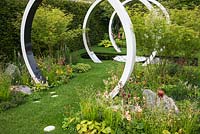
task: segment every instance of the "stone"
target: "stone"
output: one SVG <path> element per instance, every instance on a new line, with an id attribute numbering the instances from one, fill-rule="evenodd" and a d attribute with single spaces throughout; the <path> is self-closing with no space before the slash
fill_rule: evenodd
<path id="1" fill-rule="evenodd" d="M 165 95 L 161 98 L 155 93 L 153 91 L 146 89 L 143 92 L 143 96 L 145 97 L 146 103 L 146 107 L 148 108 L 152 108 L 150 109 L 158 107 L 162 109 L 162 110 L 171 111 L 171 110 L 175 112 L 176 113 L 180 112 L 179 111 L 179 110 L 174 101 L 174 100 L 166 95 Z"/>
<path id="2" fill-rule="evenodd" d="M 51 95 L 56 94 L 56 92 L 52 91 L 54 92 L 50 92 Z"/>
<path id="3" fill-rule="evenodd" d="M 120 62 L 126 62 L 127 56 L 125 55 L 120 55 L 122 56 L 119 55 L 113 58 L 113 60 Z M 147 58 L 143 56 L 136 56 L 136 62 L 142 62 L 146 61 Z"/>
<path id="4" fill-rule="evenodd" d="M 40 103 L 40 101 L 33 101 L 33 103 Z"/>
<path id="5" fill-rule="evenodd" d="M 21 92 L 28 95 L 32 94 L 31 89 L 30 87 L 24 85 L 20 85 L 18 86 L 11 86 L 11 91 Z"/>
<path id="6" fill-rule="evenodd" d="M 53 95 L 50 97 L 54 98 L 58 97 L 58 95 Z"/>
<path id="7" fill-rule="evenodd" d="M 20 72 L 19 68 L 16 66 L 12 64 L 8 64 L 8 66 L 5 70 L 5 74 L 6 74 L 12 77 L 13 78 L 19 77 L 21 73 Z"/>
<path id="8" fill-rule="evenodd" d="M 48 126 L 44 128 L 44 132 L 50 132 L 54 130 L 55 130 L 55 126 Z"/>

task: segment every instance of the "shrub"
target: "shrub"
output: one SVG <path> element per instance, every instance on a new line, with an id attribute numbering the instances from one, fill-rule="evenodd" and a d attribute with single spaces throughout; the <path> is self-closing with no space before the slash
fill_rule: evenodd
<path id="1" fill-rule="evenodd" d="M 167 7 L 173 9 L 185 9 L 183 8 L 190 9 L 194 9 L 195 7 L 200 5 L 200 0 L 190 1 L 192 0 L 161 0 L 158 2 L 160 2 Z"/>
<path id="2" fill-rule="evenodd" d="M 74 72 L 81 73 L 88 72 L 91 68 L 92 67 L 88 64 L 80 63 L 75 64 L 77 65 L 72 65 L 72 68 Z"/>
<path id="3" fill-rule="evenodd" d="M 184 9 L 180 10 L 176 9 L 171 9 L 170 12 L 170 17 L 173 24 L 178 24 L 176 25 L 184 26 L 188 28 L 192 29 L 196 31 L 200 31 L 199 28 L 200 30 L 200 14 L 199 16 L 200 9 L 196 7 L 195 9 L 191 10 Z"/>
<path id="4" fill-rule="evenodd" d="M 98 45 L 98 46 L 108 48 L 108 47 L 112 47 L 112 45 L 110 41 L 108 40 L 101 40 L 101 41 Z"/>
<path id="5" fill-rule="evenodd" d="M 76 30 L 70 30 L 69 27 L 70 26 L 73 19 L 73 15 L 71 14 L 69 14 L 65 15 L 64 12 L 57 8 L 53 8 L 50 6 L 42 6 L 44 7 L 40 7 L 37 11 L 33 22 L 33 30 L 32 35 L 33 39 L 35 48 L 40 52 L 48 47 L 48 51 L 51 56 L 52 56 L 56 49 L 64 48 L 63 44 L 64 45 L 68 45 L 65 43 L 69 43 L 67 41 L 71 42 L 70 41 L 72 38 L 77 36 L 81 31 L 81 30 L 74 29 Z"/>
<path id="6" fill-rule="evenodd" d="M 187 58 L 195 57 L 199 51 L 200 47 L 200 44 L 199 33 L 194 31 L 194 30 L 181 26 L 175 25 L 170 25 L 172 26 L 168 27 L 164 33 L 162 38 L 158 43 L 160 47 L 165 46 L 165 48 L 162 53 L 161 51 L 160 53 L 165 56 L 177 56 Z"/>

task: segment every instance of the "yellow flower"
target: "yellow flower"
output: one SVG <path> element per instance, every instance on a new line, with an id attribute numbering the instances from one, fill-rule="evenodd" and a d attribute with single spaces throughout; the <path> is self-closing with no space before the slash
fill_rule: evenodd
<path id="1" fill-rule="evenodd" d="M 61 75 L 64 73 L 62 69 L 57 69 L 56 72 L 56 74 Z"/>
<path id="2" fill-rule="evenodd" d="M 165 134 L 172 134 L 167 130 L 163 130 L 162 133 Z"/>

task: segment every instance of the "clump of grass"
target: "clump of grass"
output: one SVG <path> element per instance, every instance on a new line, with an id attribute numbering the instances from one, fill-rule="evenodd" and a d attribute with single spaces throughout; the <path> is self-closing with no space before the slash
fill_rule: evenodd
<path id="1" fill-rule="evenodd" d="M 10 90 L 11 82 L 11 78 L 9 76 L 2 72 L 2 70 L 0 70 L 0 102 L 3 101 L 5 101 L 9 99 L 10 95 Z"/>

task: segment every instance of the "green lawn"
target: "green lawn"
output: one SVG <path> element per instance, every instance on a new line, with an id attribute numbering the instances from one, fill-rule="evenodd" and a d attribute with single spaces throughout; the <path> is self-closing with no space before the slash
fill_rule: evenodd
<path id="1" fill-rule="evenodd" d="M 86 73 L 78 74 L 73 78 L 72 78 L 68 84 L 55 88 L 53 88 L 47 91 L 40 93 L 41 96 L 40 103 L 34 103 L 30 100 L 26 103 L 16 108 L 13 108 L 1 113 L 0 114 L 0 134 L 43 134 L 43 128 L 49 125 L 53 125 L 57 128 L 52 134 L 57 134 L 68 133 L 65 131 L 63 131 L 61 127 L 64 116 L 64 114 L 69 114 L 79 110 L 79 102 L 81 97 L 87 97 L 91 92 L 95 92 L 98 90 L 103 90 L 104 85 L 102 80 L 107 78 L 109 76 L 108 71 L 112 70 L 116 70 L 118 67 L 124 65 L 113 61 L 105 61 L 101 64 L 93 64 L 90 60 L 82 59 L 80 61 L 85 63 L 89 63 L 92 67 L 90 71 Z M 51 98 L 49 92 L 54 91 L 60 96 L 57 98 Z"/>

